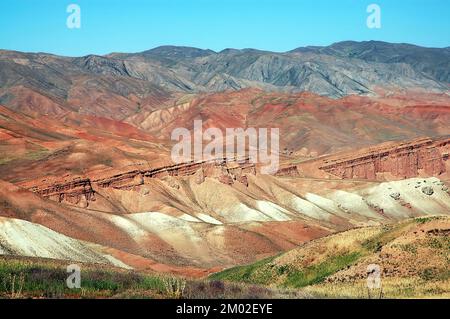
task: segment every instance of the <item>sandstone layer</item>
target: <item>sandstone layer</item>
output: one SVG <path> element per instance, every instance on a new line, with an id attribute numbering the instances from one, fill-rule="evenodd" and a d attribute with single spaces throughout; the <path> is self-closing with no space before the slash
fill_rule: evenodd
<path id="1" fill-rule="evenodd" d="M 450 147 L 450 138 L 439 139 L 435 140 L 425 138 L 403 143 L 390 143 L 386 145 L 364 149 L 350 154 L 342 154 L 326 158 L 323 163 L 319 168 L 324 171 L 332 175 L 345 179 L 364 179 L 375 180 L 380 178 L 385 172 L 396 178 L 401 179 L 414 177 L 418 176 L 422 173 L 428 176 L 438 176 L 447 172 L 446 163 L 448 163 Z"/>

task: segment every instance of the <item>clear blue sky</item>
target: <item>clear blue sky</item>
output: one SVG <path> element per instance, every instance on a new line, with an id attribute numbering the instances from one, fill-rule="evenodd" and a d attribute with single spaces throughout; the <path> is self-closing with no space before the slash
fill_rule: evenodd
<path id="1" fill-rule="evenodd" d="M 404 42 L 433 47 L 450 47 L 450 0 L 238 0 L 91 0 L 0 0 L 0 48 L 33 52 L 47 52 L 64 55 L 77 56 L 90 53 L 103 54 L 114 52 L 138 52 L 162 45 L 181 45 L 212 49 L 218 51 L 227 48 L 253 48 L 277 51 L 284 51 L 307 45 L 325 45 L 344 40 L 381 40 L 391 42 Z M 381 29 L 369 29 L 366 25 L 366 8 L 371 2 L 381 6 Z M 66 7 L 72 3 L 78 4 L 81 9 L 81 29 L 69 29 L 66 25 L 67 16 Z"/>

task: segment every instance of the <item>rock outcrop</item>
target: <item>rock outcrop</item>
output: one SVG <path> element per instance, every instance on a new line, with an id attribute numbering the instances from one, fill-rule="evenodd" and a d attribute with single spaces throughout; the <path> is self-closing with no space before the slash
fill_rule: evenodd
<path id="1" fill-rule="evenodd" d="M 137 169 L 110 175 L 104 173 L 105 177 L 92 178 L 92 182 L 96 185 L 103 188 L 110 187 L 118 189 L 129 189 L 146 183 L 147 179 L 157 178 L 190 176 L 195 175 L 195 181 L 199 184 L 203 182 L 206 177 L 212 177 L 217 178 L 223 175 L 227 175 L 233 180 L 239 180 L 244 174 L 256 174 L 256 169 L 255 164 L 250 163 L 248 159 L 241 161 L 229 161 L 225 159 L 184 163 L 161 167 L 148 169 L 148 168 Z"/>
<path id="2" fill-rule="evenodd" d="M 283 167 L 279 169 L 278 170 L 276 174 L 275 172 L 275 176 L 291 176 L 295 177 L 300 175 L 298 169 L 296 165 L 293 165 L 289 166 Z"/>
<path id="3" fill-rule="evenodd" d="M 424 139 L 418 139 L 411 142 L 375 147 L 362 150 L 355 154 L 344 155 L 339 157 L 335 156 L 325 159 L 320 169 L 332 175 L 337 176 L 343 179 L 362 179 L 377 180 L 379 173 L 389 173 L 393 176 L 399 178 L 409 178 L 418 176 L 421 171 L 430 176 L 437 176 L 447 171 L 445 163 L 449 159 L 450 138 L 443 139 L 435 141 L 431 139 L 426 138 Z"/>
<path id="4" fill-rule="evenodd" d="M 83 177 L 67 175 L 62 179 L 50 178 L 37 181 L 27 182 L 21 186 L 45 198 L 60 202 L 64 201 L 72 204 L 87 207 L 90 201 L 95 200 L 95 188 L 110 188 L 126 190 L 130 190 L 137 186 L 144 185 L 151 179 L 157 178 L 165 180 L 169 179 L 171 187 L 179 188 L 179 186 L 172 177 L 194 176 L 195 183 L 200 184 L 208 177 L 216 178 L 221 182 L 231 185 L 236 181 L 248 187 L 247 174 L 256 174 L 256 166 L 247 159 L 240 161 L 230 161 L 224 158 L 217 160 L 198 162 L 193 162 L 178 164 L 155 168 L 150 168 L 143 165 L 134 165 L 132 169 L 114 170 L 108 170 L 101 173 L 96 173 L 88 177 Z"/>
<path id="5" fill-rule="evenodd" d="M 427 195 L 430 196 L 434 194 L 434 189 L 430 186 L 426 186 L 421 189 L 423 191 L 421 192 Z"/>
<path id="6" fill-rule="evenodd" d="M 66 175 L 62 180 L 58 181 L 49 178 L 42 180 L 40 184 L 31 187 L 29 190 L 45 198 L 61 202 L 65 201 L 72 204 L 87 207 L 89 201 L 95 201 L 95 193 L 93 189 L 89 178 L 77 177 Z"/>

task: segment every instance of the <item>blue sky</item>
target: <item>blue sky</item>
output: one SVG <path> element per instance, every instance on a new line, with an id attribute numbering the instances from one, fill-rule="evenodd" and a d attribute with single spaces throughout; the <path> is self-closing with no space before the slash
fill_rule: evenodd
<path id="1" fill-rule="evenodd" d="M 113 52 L 139 52 L 161 45 L 181 45 L 212 49 L 218 51 L 227 48 L 253 48 L 276 51 L 286 51 L 300 46 L 313 45 L 325 45 L 344 40 L 381 40 L 391 42 L 403 42 L 432 47 L 450 47 L 450 0 L 252 0 L 105 0 L 0 0 L 0 48 L 31 52 L 47 52 L 71 56 L 78 56 L 91 53 L 102 54 Z M 369 29 L 366 25 L 366 7 L 373 2 L 381 7 L 381 29 Z M 81 7 L 81 29 L 69 29 L 66 25 L 67 14 L 66 9 L 73 2 Z"/>

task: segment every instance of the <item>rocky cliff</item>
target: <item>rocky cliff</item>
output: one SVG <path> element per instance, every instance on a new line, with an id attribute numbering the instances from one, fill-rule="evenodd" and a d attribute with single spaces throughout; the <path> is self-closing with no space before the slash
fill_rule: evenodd
<path id="1" fill-rule="evenodd" d="M 320 169 L 332 175 L 345 179 L 365 179 L 376 180 L 383 173 L 388 173 L 397 178 L 409 178 L 417 176 L 422 172 L 426 175 L 431 176 L 437 176 L 446 172 L 446 167 L 445 162 L 449 159 L 450 138 L 435 140 L 425 138 L 399 144 L 391 143 L 387 145 L 365 149 L 353 154 L 335 156 L 325 159 L 320 167 Z"/>
<path id="2" fill-rule="evenodd" d="M 85 207 L 89 205 L 89 201 L 95 200 L 95 188 L 110 188 L 126 190 L 130 190 L 137 186 L 144 185 L 151 179 L 155 178 L 164 179 L 168 177 L 180 177 L 196 175 L 195 181 L 199 184 L 203 182 L 206 177 L 210 177 L 215 178 L 223 183 L 231 185 L 236 181 L 248 187 L 247 174 L 256 174 L 256 169 L 255 164 L 251 163 L 246 159 L 239 161 L 229 161 L 226 159 L 218 159 L 210 161 L 193 162 L 171 165 L 155 168 L 150 168 L 143 165 L 136 165 L 129 169 L 115 170 L 109 170 L 99 173 L 93 173 L 86 177 L 66 175 L 62 179 L 54 178 L 49 178 L 27 182 L 21 185 L 23 187 L 45 198 L 61 202 L 65 201 L 69 203 Z M 178 183 L 172 183 L 174 186 Z"/>
<path id="3" fill-rule="evenodd" d="M 221 159 L 211 161 L 191 162 L 154 168 L 143 165 L 135 165 L 120 169 L 111 169 L 101 172 L 94 172 L 85 176 L 75 176 L 67 175 L 60 179 L 56 178 L 49 178 L 27 182 L 21 186 L 30 190 L 45 198 L 61 202 L 63 201 L 80 206 L 88 206 L 90 201 L 95 201 L 95 190 L 99 188 L 109 188 L 125 190 L 132 190 L 138 186 L 150 183 L 151 179 L 163 179 L 173 187 L 180 187 L 173 177 L 194 176 L 195 182 L 199 184 L 203 183 L 206 177 L 214 178 L 223 184 L 232 185 L 236 182 L 248 187 L 248 174 L 256 175 L 256 166 L 247 159 L 241 161 Z M 378 180 L 387 177 L 401 179 L 410 178 L 422 175 L 431 176 L 439 176 L 447 171 L 446 164 L 449 158 L 450 148 L 450 138 L 435 140 L 427 138 L 421 138 L 409 142 L 399 143 L 392 142 L 350 153 L 342 153 L 319 160 L 319 171 L 344 179 L 359 179 Z M 299 168 L 295 165 L 280 167 L 275 176 L 303 176 L 304 167 Z"/>
<path id="4" fill-rule="evenodd" d="M 93 189 L 89 178 L 66 175 L 60 180 L 48 178 L 40 181 L 40 183 L 29 188 L 31 191 L 45 198 L 61 202 L 63 201 L 82 206 L 88 206 L 88 201 L 95 201 L 95 193 Z"/>
<path id="5" fill-rule="evenodd" d="M 300 176 L 298 169 L 296 165 L 291 165 L 289 166 L 281 167 L 275 174 L 275 176 L 290 176 L 295 177 Z"/>

